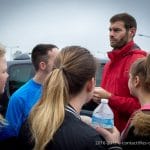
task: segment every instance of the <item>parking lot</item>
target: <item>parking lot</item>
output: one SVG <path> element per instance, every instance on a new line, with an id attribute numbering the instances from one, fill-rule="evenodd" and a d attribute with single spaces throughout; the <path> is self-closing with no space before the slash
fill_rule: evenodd
<path id="1" fill-rule="evenodd" d="M 9 77 L 6 85 L 6 89 L 4 94 L 0 97 L 0 114 L 1 112 L 4 116 L 5 115 L 9 98 L 17 89 L 33 77 L 35 72 L 30 59 L 28 58 L 30 57 L 25 57 L 27 58 L 22 58 L 10 61 L 8 61 L 8 71 Z M 101 59 L 97 58 L 98 60 L 98 69 L 96 75 L 96 84 L 98 87 L 101 81 L 101 77 L 103 68 L 107 60 L 105 59 Z M 91 109 L 92 111 L 95 107 L 94 103 L 91 102 L 83 107 L 84 108 L 81 112 L 82 114 L 86 114 L 90 116 L 91 114 Z"/>

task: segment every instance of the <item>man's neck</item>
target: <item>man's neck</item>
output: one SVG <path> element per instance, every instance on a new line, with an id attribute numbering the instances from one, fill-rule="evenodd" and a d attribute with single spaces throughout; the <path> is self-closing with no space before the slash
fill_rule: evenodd
<path id="1" fill-rule="evenodd" d="M 40 84 L 43 84 L 46 77 L 46 74 L 42 73 L 38 73 L 40 72 L 36 73 L 34 77 L 33 78 L 34 81 Z"/>

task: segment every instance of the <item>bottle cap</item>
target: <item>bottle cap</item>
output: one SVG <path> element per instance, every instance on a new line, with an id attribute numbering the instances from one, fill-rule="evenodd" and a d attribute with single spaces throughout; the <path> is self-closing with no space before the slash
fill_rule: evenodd
<path id="1" fill-rule="evenodd" d="M 108 103 L 108 99 L 101 99 L 101 102 L 104 103 Z"/>

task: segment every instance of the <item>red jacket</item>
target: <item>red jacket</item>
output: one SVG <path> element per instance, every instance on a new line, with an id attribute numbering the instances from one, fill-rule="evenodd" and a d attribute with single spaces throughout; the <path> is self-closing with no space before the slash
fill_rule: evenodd
<path id="1" fill-rule="evenodd" d="M 146 56 L 146 52 L 145 52 L 141 50 L 135 45 L 133 41 L 132 41 L 120 49 L 111 51 L 112 52 L 108 52 L 108 56 L 111 60 L 105 65 L 102 78 L 101 87 L 102 87 L 106 90 L 112 93 L 112 95 L 110 99 L 109 100 L 109 104 L 112 109 L 114 113 L 114 120 L 115 126 L 119 129 L 120 133 L 124 128 L 131 114 L 136 110 L 140 108 L 140 105 L 137 99 L 131 96 L 128 87 L 129 70 L 132 63 L 139 58 Z"/>

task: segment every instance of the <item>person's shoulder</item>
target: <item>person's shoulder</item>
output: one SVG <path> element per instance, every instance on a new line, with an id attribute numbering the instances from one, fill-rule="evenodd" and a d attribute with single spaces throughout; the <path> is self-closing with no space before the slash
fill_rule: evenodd
<path id="1" fill-rule="evenodd" d="M 129 55 L 127 55 L 127 59 L 125 60 L 129 63 L 127 64 L 130 65 L 137 60 L 141 58 L 143 58 L 147 56 L 147 53 L 145 51 L 138 49 L 131 51 Z"/>
<path id="2" fill-rule="evenodd" d="M 139 48 L 136 48 L 130 51 L 131 56 L 136 57 L 134 58 L 138 57 L 136 58 L 140 57 L 138 58 L 143 57 L 147 56 L 147 52 L 146 51 Z"/>
<path id="3" fill-rule="evenodd" d="M 87 124 L 73 115 L 69 113 L 67 113 L 66 117 L 65 115 L 64 125 L 66 129 L 67 127 L 67 130 L 72 130 L 76 132 L 75 134 L 78 134 L 79 132 L 79 136 L 88 137 L 90 137 L 88 138 L 96 136 L 100 137 L 100 136 L 96 130 L 91 126 Z"/>

